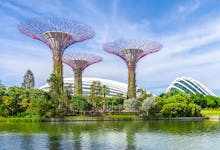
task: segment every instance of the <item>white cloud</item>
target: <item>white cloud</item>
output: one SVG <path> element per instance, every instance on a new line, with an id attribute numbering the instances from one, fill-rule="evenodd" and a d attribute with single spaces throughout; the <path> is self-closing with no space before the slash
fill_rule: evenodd
<path id="1" fill-rule="evenodd" d="M 170 12 L 173 14 L 171 14 L 172 16 L 172 20 L 178 20 L 185 19 L 189 16 L 191 15 L 198 10 L 201 6 L 202 5 L 200 1 L 198 0 L 193 0 L 191 1 L 186 3 L 185 1 L 185 4 L 183 0 L 182 3 L 183 4 L 178 5 L 174 14 L 174 12 Z"/>
<path id="2" fill-rule="evenodd" d="M 179 5 L 177 9 L 178 13 L 183 14 L 189 14 L 195 11 L 200 7 L 201 3 L 199 0 L 195 0 L 197 1 L 192 1 L 191 3 L 183 4 Z"/>
<path id="3" fill-rule="evenodd" d="M 217 70 L 220 63 L 219 59 L 220 55 L 219 51 L 220 47 L 220 44 L 216 45 L 215 43 L 218 42 L 220 43 L 220 29 L 218 25 L 220 22 L 220 20 L 210 20 L 202 25 L 200 23 L 196 24 L 196 25 L 184 28 L 183 31 L 172 33 L 166 36 L 161 37 L 164 47 L 154 58 L 153 54 L 151 57 L 144 59 L 139 65 L 140 73 L 139 78 L 142 79 L 147 76 L 154 81 L 158 81 L 161 85 L 168 84 L 177 77 L 184 76 L 188 76 L 193 77 L 200 80 L 201 82 L 205 82 L 208 87 L 212 89 L 220 89 L 217 78 L 213 79 L 213 76 L 219 74 L 220 70 Z M 211 48 L 208 46 L 213 44 L 215 44 L 215 46 Z M 199 52 L 193 53 L 196 49 Z"/>
<path id="4" fill-rule="evenodd" d="M 196 21 L 190 25 L 179 28 L 175 28 L 166 32 L 166 35 L 153 33 L 150 29 L 154 25 L 146 18 L 136 22 L 130 21 L 120 16 L 118 9 L 120 8 L 118 1 L 112 1 L 112 15 L 109 16 L 100 10 L 95 4 L 90 1 L 79 1 L 80 4 L 78 9 L 86 11 L 82 13 L 77 10 L 73 12 L 69 8 L 64 8 L 62 3 L 57 2 L 51 7 L 47 2 L 44 6 L 41 2 L 40 12 L 46 13 L 57 11 L 51 14 L 62 16 L 73 13 L 73 16 L 80 17 L 85 21 L 90 23 L 96 31 L 96 36 L 91 40 L 69 47 L 66 51 L 77 50 L 86 50 L 98 53 L 104 57 L 104 61 L 93 65 L 87 68 L 84 73 L 84 76 L 90 76 L 113 79 L 125 82 L 127 81 L 127 69 L 125 63 L 119 58 L 107 53 L 102 50 L 102 44 L 109 41 L 116 40 L 122 37 L 127 38 L 143 38 L 157 40 L 164 45 L 163 49 L 159 52 L 143 58 L 138 64 L 137 69 L 137 82 L 138 86 L 149 89 L 150 92 L 160 93 L 165 91 L 165 87 L 173 80 L 177 77 L 184 76 L 188 76 L 197 79 L 212 89 L 220 90 L 219 82 L 220 78 L 213 78 L 220 73 L 219 67 L 220 65 L 219 59 L 220 55 L 219 51 L 220 45 L 215 43 L 220 42 L 220 20 L 217 18 L 211 18 L 208 20 L 197 22 Z M 16 75 L 22 79 L 23 75 L 28 68 L 32 69 L 36 77 L 38 86 L 46 82 L 52 70 L 51 53 L 49 49 L 41 43 L 20 35 L 12 35 L 13 39 L 5 38 L 0 38 L 1 52 L 5 52 L 0 54 L 1 58 L 0 62 L 1 66 L 1 70 L 4 70 L 1 80 L 12 80 Z M 194 3 L 183 5 L 178 7 L 178 16 L 186 16 L 195 12 L 202 5 L 200 1 L 194 1 Z M 4 24 L 8 31 L 17 30 L 16 25 L 9 22 L 7 27 L 7 17 L 15 22 L 19 19 L 12 20 L 11 16 L 6 16 Z M 69 77 L 73 75 L 72 71 L 68 66 L 64 66 L 64 76 Z M 27 11 L 16 7 L 6 5 L 24 16 Z M 22 3 L 27 7 L 36 11 L 38 10 L 29 3 Z M 209 48 L 214 42 L 216 46 Z M 21 80 L 16 78 L 16 83 Z"/>

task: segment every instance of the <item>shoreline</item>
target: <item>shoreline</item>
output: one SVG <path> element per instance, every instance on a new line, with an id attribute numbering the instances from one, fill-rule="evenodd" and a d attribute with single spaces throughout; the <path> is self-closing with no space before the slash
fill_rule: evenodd
<path id="1" fill-rule="evenodd" d="M 188 121 L 199 121 L 204 120 L 209 118 L 205 117 L 184 117 L 168 118 L 145 118 L 141 117 L 133 118 L 107 118 L 103 117 L 97 118 L 90 117 L 86 118 L 49 118 L 44 121 L 47 122 L 67 122 L 88 121 L 141 121 L 156 120 L 160 121 L 161 120 L 171 120 Z"/>
<path id="2" fill-rule="evenodd" d="M 156 118 L 151 118 L 135 116 L 129 117 L 108 117 L 96 116 L 92 117 L 82 116 L 78 116 L 74 117 L 59 117 L 42 119 L 36 118 L 24 118 L 20 117 L 12 118 L 14 117 L 6 118 L 0 118 L 0 123 L 7 122 L 74 122 L 93 121 L 148 121 L 152 120 L 159 121 L 167 120 L 174 121 L 200 121 L 205 120 L 216 121 L 220 121 L 220 116 L 201 117 L 184 117 L 166 118 L 162 117 Z"/>

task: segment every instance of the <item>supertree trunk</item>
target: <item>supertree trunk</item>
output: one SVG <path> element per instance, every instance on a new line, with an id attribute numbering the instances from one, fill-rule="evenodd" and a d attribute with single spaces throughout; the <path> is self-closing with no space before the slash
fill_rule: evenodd
<path id="1" fill-rule="evenodd" d="M 63 77 L 63 68 L 62 59 L 62 55 L 59 51 L 55 50 L 53 53 L 53 58 L 54 62 L 53 67 L 53 74 L 54 74 L 59 77 Z"/>
<path id="2" fill-rule="evenodd" d="M 135 64 L 128 64 L 128 90 L 127 97 L 128 99 L 132 98 L 136 98 L 136 79 L 135 75 L 136 77 L 135 68 Z"/>
<path id="3" fill-rule="evenodd" d="M 76 70 L 74 73 L 74 95 L 79 96 L 81 96 L 83 91 L 82 90 L 82 71 L 80 70 Z"/>

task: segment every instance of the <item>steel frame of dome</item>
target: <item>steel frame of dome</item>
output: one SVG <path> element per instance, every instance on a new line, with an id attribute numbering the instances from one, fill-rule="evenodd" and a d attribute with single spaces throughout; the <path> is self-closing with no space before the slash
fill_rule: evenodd
<path id="1" fill-rule="evenodd" d="M 172 91 L 172 89 L 181 90 L 179 91 L 191 93 L 194 94 L 198 93 L 204 95 L 209 95 L 216 96 L 213 92 L 204 85 L 198 81 L 194 79 L 187 77 L 181 77 L 176 79 L 172 82 L 171 83 L 166 90 L 166 93 Z"/>

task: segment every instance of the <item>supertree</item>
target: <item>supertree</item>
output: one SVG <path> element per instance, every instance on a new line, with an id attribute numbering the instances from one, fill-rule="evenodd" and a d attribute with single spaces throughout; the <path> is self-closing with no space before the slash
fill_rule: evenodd
<path id="1" fill-rule="evenodd" d="M 154 41 L 142 40 L 131 39 L 129 40 L 121 40 L 113 42 L 106 43 L 103 45 L 103 49 L 107 52 L 118 56 L 122 58 L 126 63 L 128 68 L 128 87 L 127 98 L 136 98 L 136 74 L 135 69 L 136 71 L 136 65 L 139 60 L 143 57 L 152 53 L 154 53 L 158 51 L 162 48 L 162 45 L 159 43 Z"/>
<path id="2" fill-rule="evenodd" d="M 86 68 L 91 65 L 98 62 L 102 61 L 102 57 L 93 54 L 87 53 L 66 53 L 68 54 L 64 54 L 63 58 L 63 62 L 72 68 L 74 72 L 74 95 L 82 95 L 82 74 L 85 69 Z"/>
<path id="3" fill-rule="evenodd" d="M 24 34 L 32 38 L 40 41 L 44 43 L 51 49 L 53 56 L 53 74 L 57 77 L 61 79 L 61 86 L 59 90 L 63 92 L 63 73 L 62 56 L 66 48 L 71 45 L 75 43 L 84 41 L 93 37 L 95 33 L 90 26 L 87 25 L 73 20 L 70 20 L 62 18 L 33 18 L 22 22 L 18 25 L 18 27 L 19 31 Z"/>

